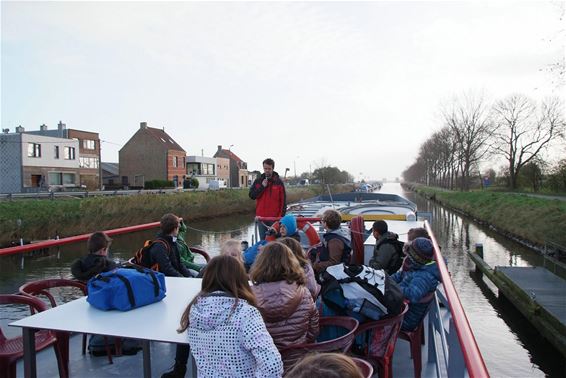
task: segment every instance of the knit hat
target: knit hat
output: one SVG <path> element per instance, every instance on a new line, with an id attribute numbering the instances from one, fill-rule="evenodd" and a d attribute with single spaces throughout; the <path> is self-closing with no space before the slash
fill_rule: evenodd
<path id="1" fill-rule="evenodd" d="M 429 239 L 422 237 L 418 237 L 411 242 L 407 251 L 409 257 L 416 263 L 421 265 L 425 265 L 430 262 L 434 259 L 433 252 L 433 247 L 432 243 Z"/>
<path id="2" fill-rule="evenodd" d="M 287 231 L 287 235 L 289 236 L 295 234 L 297 230 L 297 224 L 296 219 L 294 215 L 289 214 L 283 217 L 279 220 L 280 224 L 285 226 Z"/>

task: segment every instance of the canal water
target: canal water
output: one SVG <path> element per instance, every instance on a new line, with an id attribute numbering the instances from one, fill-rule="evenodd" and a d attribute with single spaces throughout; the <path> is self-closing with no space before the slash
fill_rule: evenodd
<path id="1" fill-rule="evenodd" d="M 475 249 L 475 243 L 483 243 L 485 260 L 489 265 L 534 266 L 542 264 L 541 256 L 491 231 L 410 192 L 404 192 L 399 184 L 388 183 L 382 187 L 381 192 L 399 194 L 416 203 L 419 210 L 433 212 L 432 227 L 445 257 L 454 283 L 488 368 L 492 377 L 566 377 L 566 364 L 561 355 L 546 342 L 530 324 L 506 301 L 498 299 L 496 287 L 473 275 L 474 265 L 466 255 L 466 251 Z M 26 281 L 54 277 L 70 278 L 70 263 L 86 252 L 86 243 L 64 246 L 44 257 L 25 258 L 24 269 L 20 269 L 21 259 L 17 257 L 0 258 L 0 293 L 14 293 Z M 230 238 L 251 241 L 254 233 L 254 225 L 249 215 L 235 215 L 227 218 L 190 223 L 187 237 L 189 245 L 200 245 L 212 255 L 217 255 L 222 242 Z M 144 241 L 155 236 L 155 229 L 142 232 L 115 237 L 110 248 L 112 258 L 121 261 L 128 260 Z M 0 324 L 6 330 L 5 324 L 18 317 L 17 313 L 12 314 L 2 313 Z"/>

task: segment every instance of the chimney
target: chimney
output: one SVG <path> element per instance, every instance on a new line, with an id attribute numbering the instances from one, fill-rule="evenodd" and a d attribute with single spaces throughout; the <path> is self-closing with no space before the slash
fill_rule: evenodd
<path id="1" fill-rule="evenodd" d="M 66 129 L 66 124 L 62 123 L 62 122 L 61 120 L 58 124 L 58 130 L 61 131 Z"/>
<path id="2" fill-rule="evenodd" d="M 17 127 L 16 127 L 15 131 L 18 133 L 23 133 L 25 130 L 25 128 L 20 125 Z"/>
<path id="3" fill-rule="evenodd" d="M 140 129 L 147 129 L 147 122 L 140 122 Z"/>
<path id="4" fill-rule="evenodd" d="M 47 125 L 43 124 L 41 125 L 40 126 L 40 131 L 46 131 L 47 129 Z"/>
<path id="5" fill-rule="evenodd" d="M 218 151 L 221 151 L 222 149 L 222 145 L 218 145 Z"/>

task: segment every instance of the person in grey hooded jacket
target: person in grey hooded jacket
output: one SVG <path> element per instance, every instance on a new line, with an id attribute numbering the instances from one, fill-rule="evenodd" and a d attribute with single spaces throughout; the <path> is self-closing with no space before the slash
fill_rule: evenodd
<path id="1" fill-rule="evenodd" d="M 388 231 L 388 226 L 386 222 L 382 220 L 379 220 L 373 223 L 372 229 L 373 235 L 376 240 L 376 242 L 373 254 L 369 261 L 369 266 L 375 269 L 381 269 L 386 271 L 390 275 L 391 275 L 398 271 L 401 266 L 404 256 L 400 254 L 394 244 L 398 241 L 398 234 Z"/>

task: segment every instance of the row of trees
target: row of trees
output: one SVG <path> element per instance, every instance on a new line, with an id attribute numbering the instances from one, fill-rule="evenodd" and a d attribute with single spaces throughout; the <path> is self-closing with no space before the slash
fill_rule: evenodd
<path id="1" fill-rule="evenodd" d="M 522 170 L 530 164 L 536 162 L 547 148 L 564 140 L 566 125 L 564 117 L 564 104 L 556 97 L 546 99 L 539 104 L 526 96 L 519 94 L 509 96 L 492 104 L 487 103 L 485 97 L 469 93 L 459 97 L 455 97 L 448 105 L 441 108 L 442 128 L 433 134 L 420 146 L 419 153 L 414 163 L 403 172 L 404 181 L 417 182 L 452 189 L 469 190 L 473 181 L 482 177 L 479 168 L 480 162 L 496 156 L 501 157 L 505 162 L 505 175 L 508 179 L 506 185 L 512 189 L 517 188 L 518 180 Z"/>
<path id="2" fill-rule="evenodd" d="M 302 173 L 300 176 L 301 179 L 306 179 L 313 180 L 321 184 L 341 184 L 350 183 L 354 181 L 354 176 L 348 172 L 332 166 L 324 166 L 314 170 L 312 173 L 306 172 Z"/>

